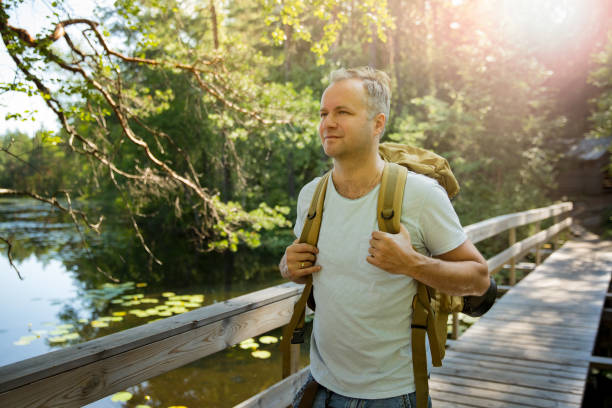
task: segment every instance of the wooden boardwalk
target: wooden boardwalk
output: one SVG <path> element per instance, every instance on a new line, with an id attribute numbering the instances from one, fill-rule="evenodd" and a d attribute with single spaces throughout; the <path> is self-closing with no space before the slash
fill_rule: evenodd
<path id="1" fill-rule="evenodd" d="M 612 244 L 608 241 L 569 241 L 502 297 L 489 312 L 452 343 L 440 368 L 434 368 L 430 382 L 430 391 L 435 408 L 452 407 L 580 407 L 593 349 L 612 271 Z"/>

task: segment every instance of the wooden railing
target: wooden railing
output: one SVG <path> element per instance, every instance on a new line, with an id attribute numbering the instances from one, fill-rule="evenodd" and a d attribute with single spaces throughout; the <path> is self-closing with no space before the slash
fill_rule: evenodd
<path id="1" fill-rule="evenodd" d="M 0 407 L 79 407 L 211 354 L 225 349 L 241 341 L 264 333 L 287 324 L 291 316 L 293 306 L 302 291 L 302 285 L 288 283 L 255 292 L 175 316 L 5 366 L 0 367 Z M 572 203 L 562 203 L 543 208 L 493 218 L 465 227 L 468 237 L 475 243 L 509 230 L 511 246 L 488 260 L 489 270 L 494 273 L 510 262 L 511 267 L 530 250 L 539 249 L 541 244 L 552 241 L 556 247 L 556 234 L 571 225 L 571 217 L 559 222 L 559 217 L 572 209 Z M 286 407 L 306 373 L 304 369 L 263 392 L 240 404 L 236 407 Z M 517 243 L 515 228 L 540 221 L 554 216 L 554 225 Z"/>

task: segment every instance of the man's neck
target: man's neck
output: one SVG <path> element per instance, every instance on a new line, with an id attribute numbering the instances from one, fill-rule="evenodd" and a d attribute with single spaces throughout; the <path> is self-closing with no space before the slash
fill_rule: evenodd
<path id="1" fill-rule="evenodd" d="M 337 192 L 345 198 L 354 199 L 364 196 L 376 186 L 380 183 L 384 166 L 384 162 L 377 152 L 359 160 L 342 160 L 334 159 L 334 166 L 332 174 L 332 180 Z"/>

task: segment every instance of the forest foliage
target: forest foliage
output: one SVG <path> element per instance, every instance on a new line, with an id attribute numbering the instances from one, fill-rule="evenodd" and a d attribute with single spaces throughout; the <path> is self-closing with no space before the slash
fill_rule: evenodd
<path id="1" fill-rule="evenodd" d="M 58 132 L 40 131 L 33 139 L 18 133 L 6 133 L 0 142 L 0 188 L 52 196 L 69 191 L 76 203 L 135 229 L 128 240 L 145 248 L 151 267 L 169 260 L 175 243 L 203 254 L 258 246 L 276 257 L 292 239 L 291 226 L 299 187 L 331 166 L 320 147 L 317 132 L 319 98 L 326 85 L 329 72 L 340 66 L 370 65 L 386 71 L 392 79 L 393 99 L 385 139 L 430 148 L 448 159 L 462 187 L 454 205 L 464 225 L 497 215 L 549 204 L 554 185 L 555 138 L 565 119 L 553 112 L 556 90 L 545 85 L 551 73 L 536 57 L 504 38 L 495 22 L 486 18 L 487 1 L 396 0 L 380 1 L 292 0 L 281 2 L 267 0 L 195 1 L 118 0 L 97 10 L 98 21 L 70 19 L 63 10 L 61 1 L 53 2 L 54 12 L 38 33 L 28 33 L 11 24 L 10 11 L 23 5 L 23 0 L 0 2 L 0 29 L 3 41 L 20 72 L 14 80 L 0 84 L 1 90 L 40 95 L 56 113 L 63 129 Z M 608 74 L 594 75 L 594 81 L 611 80 Z M 28 119 L 23 111 L 13 119 Z"/>

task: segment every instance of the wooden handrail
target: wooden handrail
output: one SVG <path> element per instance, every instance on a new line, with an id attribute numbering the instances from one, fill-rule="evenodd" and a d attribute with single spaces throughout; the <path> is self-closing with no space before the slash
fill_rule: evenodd
<path id="1" fill-rule="evenodd" d="M 255 292 L 175 316 L 5 366 L 0 367 L 0 407 L 79 407 L 143 381 L 229 347 L 247 338 L 259 335 L 287 324 L 290 318 L 294 304 L 302 290 L 302 286 L 288 283 Z M 465 227 L 468 237 L 475 243 L 504 231 L 565 213 L 572 209 L 572 203 L 562 203 L 547 207 L 493 218 Z M 488 260 L 490 271 L 498 269 L 511 259 L 517 259 L 534 246 L 546 241 L 571 224 L 571 217 L 515 244 Z M 261 406 L 254 400 L 243 406 Z M 286 383 L 295 386 L 296 376 Z"/>
<path id="2" fill-rule="evenodd" d="M 472 243 L 477 243 L 514 227 L 518 227 L 549 218 L 572 210 L 574 204 L 570 202 L 565 202 L 547 207 L 498 216 L 463 227 Z"/>

